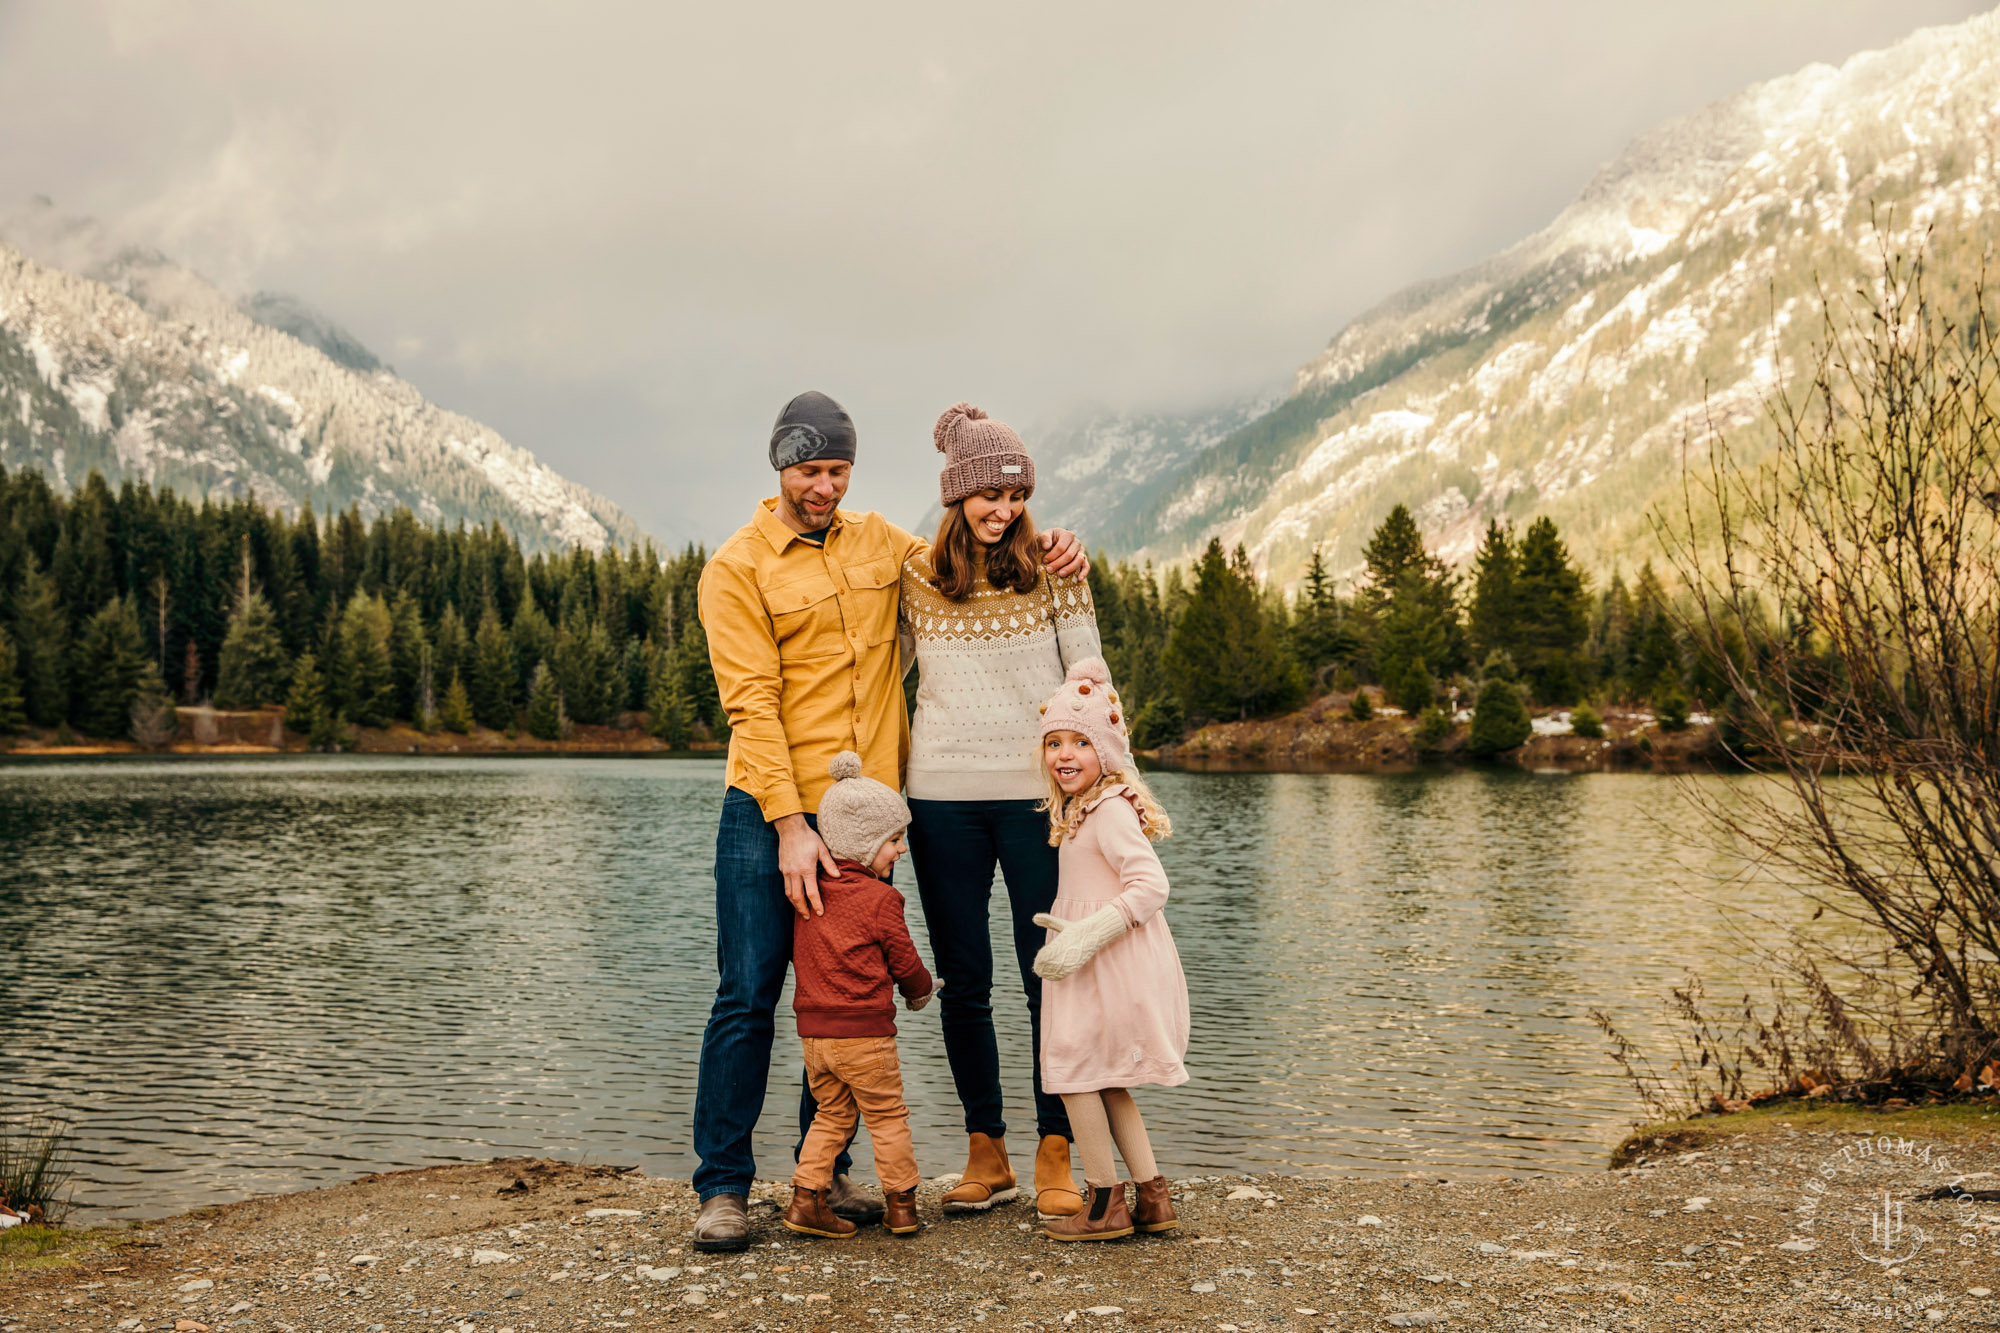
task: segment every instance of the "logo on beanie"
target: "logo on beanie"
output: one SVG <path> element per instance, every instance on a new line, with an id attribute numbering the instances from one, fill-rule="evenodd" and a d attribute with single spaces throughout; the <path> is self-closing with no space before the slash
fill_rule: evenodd
<path id="1" fill-rule="evenodd" d="M 1017 475 L 1023 472 L 1023 467 L 1019 465 L 1002 465 L 1000 470 L 1003 474 L 1010 475 Z"/>
<path id="2" fill-rule="evenodd" d="M 824 433 L 815 427 L 803 424 L 792 426 L 772 444 L 771 453 L 774 466 L 779 470 L 819 457 L 826 448 L 828 441 Z"/>

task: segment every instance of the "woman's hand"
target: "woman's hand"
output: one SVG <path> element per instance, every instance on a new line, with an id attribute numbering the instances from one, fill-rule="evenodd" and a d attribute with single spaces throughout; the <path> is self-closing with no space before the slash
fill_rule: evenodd
<path id="1" fill-rule="evenodd" d="M 1124 935 L 1129 928 L 1124 915 L 1116 906 L 1108 906 L 1079 921 L 1066 923 L 1047 913 L 1037 913 L 1033 921 L 1057 934 L 1038 951 L 1033 964 L 1034 973 L 1047 980 L 1058 980 L 1068 977 L 1089 962 L 1106 946 Z"/>

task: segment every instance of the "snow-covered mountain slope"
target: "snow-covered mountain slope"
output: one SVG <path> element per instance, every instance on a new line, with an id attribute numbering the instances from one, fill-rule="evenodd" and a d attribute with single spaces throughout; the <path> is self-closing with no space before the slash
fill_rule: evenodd
<path id="1" fill-rule="evenodd" d="M 562 477 L 482 424 L 433 405 L 336 326 L 293 300 L 262 295 L 241 303 L 159 254 L 130 248 L 92 259 L 87 275 L 39 262 L 11 244 L 0 243 L 0 465 L 43 469 L 58 485 L 75 486 L 95 467 L 113 481 L 141 479 L 192 496 L 249 497 L 293 511 L 308 500 L 321 515 L 357 503 L 368 516 L 405 504 L 426 521 L 499 523 L 533 549 L 579 544 L 596 549 L 644 535 L 615 505 Z"/>
<path id="2" fill-rule="evenodd" d="M 1601 570 L 1651 553 L 1647 509 L 1678 494 L 1682 443 L 1720 427 L 1752 458 L 1769 436 L 1765 402 L 1796 373 L 1820 328 L 1817 295 L 1872 288 L 1886 256 L 1924 250 L 1933 291 L 1969 290 L 2000 195 L 1994 145 L 2000 128 L 2000 13 L 1951 27 L 1923 30 L 1891 48 L 1764 83 L 1638 138 L 1546 229 L 1474 269 L 1410 288 L 1354 321 L 1297 374 L 1293 396 L 1196 457 L 1140 511 L 1111 526 L 1083 525 L 1093 542 L 1166 559 L 1182 558 L 1214 536 L 1247 545 L 1255 561 L 1282 582 L 1293 578 L 1317 542 L 1336 569 L 1354 570 L 1367 536 L 1394 503 L 1409 503 L 1441 554 L 1466 557 L 1488 518 L 1550 513 L 1580 556 Z"/>

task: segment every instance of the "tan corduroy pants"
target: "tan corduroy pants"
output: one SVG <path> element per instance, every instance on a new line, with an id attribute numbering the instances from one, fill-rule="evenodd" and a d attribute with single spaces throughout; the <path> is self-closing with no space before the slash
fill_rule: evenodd
<path id="1" fill-rule="evenodd" d="M 866 1124 L 873 1147 L 878 1179 L 884 1191 L 914 1189 L 921 1181 L 912 1145 L 895 1037 L 803 1038 L 804 1060 L 818 1111 L 801 1147 L 793 1184 L 815 1190 L 831 1187 L 833 1162 L 854 1133 L 858 1117 Z"/>

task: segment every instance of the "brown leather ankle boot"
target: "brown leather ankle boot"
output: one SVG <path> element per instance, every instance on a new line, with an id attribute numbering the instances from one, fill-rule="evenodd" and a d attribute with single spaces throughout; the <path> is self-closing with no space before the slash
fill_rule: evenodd
<path id="1" fill-rule="evenodd" d="M 969 1137 L 968 1160 L 960 1181 L 942 1197 L 945 1211 L 982 1211 L 1018 1197 L 1018 1186 L 1008 1158 L 1004 1138 L 974 1132 Z"/>
<path id="2" fill-rule="evenodd" d="M 1069 1140 L 1059 1135 L 1046 1135 L 1041 1140 L 1035 1160 L 1036 1209 L 1042 1220 L 1073 1215 L 1082 1208 L 1082 1199 L 1076 1188 L 1071 1169 Z"/>
<path id="3" fill-rule="evenodd" d="M 1135 1204 L 1132 1211 L 1132 1219 L 1136 1230 L 1146 1233 L 1161 1233 L 1171 1231 L 1178 1227 L 1177 1215 L 1172 1203 L 1169 1184 L 1163 1175 L 1137 1184 Z"/>
<path id="4" fill-rule="evenodd" d="M 856 1235 L 859 1229 L 855 1223 L 839 1217 L 832 1210 L 827 1190 L 813 1190 L 795 1184 L 793 1199 L 781 1222 L 789 1230 L 800 1234 L 832 1239 L 844 1239 Z"/>
<path id="5" fill-rule="evenodd" d="M 1074 1215 L 1053 1219 L 1046 1224 L 1044 1233 L 1059 1242 L 1112 1240 L 1132 1236 L 1134 1228 L 1127 1204 L 1125 1187 L 1122 1183 L 1106 1187 L 1086 1185 L 1083 1208 Z"/>
<path id="6" fill-rule="evenodd" d="M 887 1230 L 896 1235 L 909 1235 L 917 1232 L 921 1225 L 916 1208 L 916 1190 L 912 1189 L 897 1191 L 884 1190 L 885 1208 L 883 1224 Z"/>

